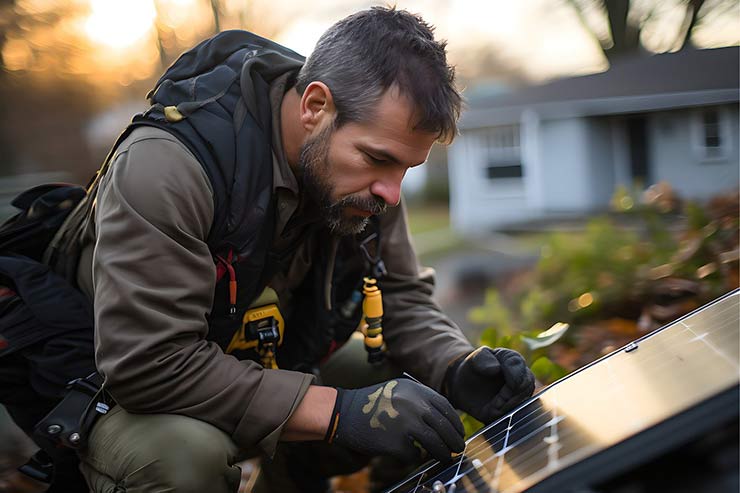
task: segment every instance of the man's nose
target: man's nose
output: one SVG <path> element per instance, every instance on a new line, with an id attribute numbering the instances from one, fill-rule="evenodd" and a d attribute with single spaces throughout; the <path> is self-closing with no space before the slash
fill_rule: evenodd
<path id="1" fill-rule="evenodd" d="M 404 169 L 401 171 L 394 170 L 391 174 L 390 172 L 384 177 L 373 182 L 370 188 L 372 194 L 381 198 L 390 206 L 395 206 L 399 204 L 401 195 L 401 186 L 406 170 Z"/>

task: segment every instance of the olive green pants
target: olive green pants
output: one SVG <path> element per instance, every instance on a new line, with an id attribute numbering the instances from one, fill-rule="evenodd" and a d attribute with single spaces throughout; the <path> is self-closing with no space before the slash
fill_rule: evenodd
<path id="1" fill-rule="evenodd" d="M 150 415 L 130 414 L 117 405 L 97 422 L 90 436 L 88 448 L 81 456 L 81 469 L 92 491 L 99 493 L 203 492 L 216 493 L 237 492 L 242 471 L 234 464 L 250 455 L 250 451 L 240 450 L 227 434 L 210 424 L 180 415 Z M 280 493 L 321 491 L 321 479 L 335 475 L 349 473 L 362 467 L 369 460 L 318 442 L 289 443 L 284 442 L 279 445 L 274 459 L 263 459 L 259 476 L 253 490 L 257 493 Z M 397 377 L 398 373 L 389 362 L 376 367 L 368 364 L 361 338 L 352 338 L 321 367 L 322 384 L 348 388 L 362 387 Z"/>

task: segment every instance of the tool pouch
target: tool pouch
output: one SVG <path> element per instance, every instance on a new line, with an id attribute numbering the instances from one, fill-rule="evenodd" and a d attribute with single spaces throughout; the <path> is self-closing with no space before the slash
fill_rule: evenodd
<path id="1" fill-rule="evenodd" d="M 73 380 L 67 386 L 68 392 L 59 404 L 35 426 L 34 438 L 40 443 L 44 443 L 59 447 L 65 447 L 77 450 L 85 447 L 90 433 L 95 422 L 100 416 L 107 413 L 112 405 L 112 400 L 104 389 L 102 376 L 96 372 L 86 377 Z"/>

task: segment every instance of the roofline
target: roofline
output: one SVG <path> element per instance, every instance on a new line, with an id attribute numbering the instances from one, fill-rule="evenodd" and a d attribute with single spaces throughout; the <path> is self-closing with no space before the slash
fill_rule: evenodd
<path id="1" fill-rule="evenodd" d="M 550 119 L 601 116 L 701 106 L 728 103 L 737 103 L 740 99 L 740 89 L 717 89 L 708 90 L 620 97 L 600 98 L 531 104 L 467 110 L 460 121 L 459 128 L 464 129 L 480 128 L 494 125 L 519 123 L 522 113 L 526 110 L 533 110 L 540 119 Z"/>

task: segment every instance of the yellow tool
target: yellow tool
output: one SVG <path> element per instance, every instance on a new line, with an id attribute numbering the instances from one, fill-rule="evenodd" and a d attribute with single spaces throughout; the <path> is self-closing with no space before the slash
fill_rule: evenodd
<path id="1" fill-rule="evenodd" d="M 364 296 L 363 305 L 363 313 L 365 322 L 367 325 L 363 331 L 365 348 L 368 353 L 368 363 L 378 363 L 383 361 L 385 355 L 384 350 L 384 342 L 382 332 L 382 320 L 383 314 L 382 295 L 375 278 L 365 277 L 364 279 L 363 292 Z"/>
<path id="2" fill-rule="evenodd" d="M 227 354 L 237 350 L 256 349 L 259 354 L 264 368 L 273 369 L 278 368 L 275 357 L 276 347 L 282 344 L 284 332 L 284 320 L 278 306 L 278 298 L 276 292 L 267 286 L 262 293 L 250 306 L 243 318 L 242 326 L 234 335 L 226 350 Z"/>

